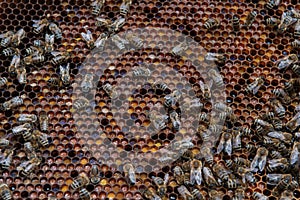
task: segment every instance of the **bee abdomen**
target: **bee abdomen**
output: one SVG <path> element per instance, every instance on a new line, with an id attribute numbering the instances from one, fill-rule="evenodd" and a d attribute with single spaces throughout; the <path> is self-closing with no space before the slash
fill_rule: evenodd
<path id="1" fill-rule="evenodd" d="M 0 80 L 0 87 L 4 86 L 8 81 L 6 77 L 1 77 Z"/>

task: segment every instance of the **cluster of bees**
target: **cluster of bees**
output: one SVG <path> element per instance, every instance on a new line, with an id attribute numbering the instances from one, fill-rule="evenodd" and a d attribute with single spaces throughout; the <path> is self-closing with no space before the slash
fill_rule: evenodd
<path id="1" fill-rule="evenodd" d="M 18 151 L 10 141 L 20 141 L 24 145 L 23 148 L 28 159 L 23 160 L 17 168 L 18 175 L 22 177 L 28 177 L 33 176 L 34 170 L 41 164 L 42 158 L 39 152 L 41 149 L 47 147 L 49 143 L 48 139 L 48 135 L 46 133 L 48 130 L 48 118 L 45 112 L 40 112 L 39 118 L 36 114 L 20 114 L 17 120 L 19 125 L 13 127 L 8 135 L 4 138 L 0 138 L 1 155 L 0 166 L 1 170 L 8 170 L 12 163 L 13 157 Z M 7 200 L 12 199 L 10 190 L 6 184 L 2 183 L 0 187 L 1 189 L 0 195 L 3 199 Z M 7 110 L 15 107 L 21 103 L 23 99 L 18 99 L 21 97 L 16 97 L 8 101 L 3 104 L 7 105 L 7 102 L 12 102 L 7 106 L 1 107 Z M 18 103 L 16 99 L 20 100 Z"/>

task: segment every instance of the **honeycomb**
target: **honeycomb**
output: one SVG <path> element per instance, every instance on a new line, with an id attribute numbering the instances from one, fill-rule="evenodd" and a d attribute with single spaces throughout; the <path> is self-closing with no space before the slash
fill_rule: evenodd
<path id="1" fill-rule="evenodd" d="M 42 111 L 46 112 L 49 118 L 48 134 L 50 138 L 50 143 L 47 148 L 42 148 L 37 152 L 43 158 L 41 163 L 31 176 L 23 177 L 18 175 L 17 166 L 26 159 L 22 141 L 16 139 L 11 142 L 16 151 L 9 169 L 1 171 L 0 182 L 6 183 L 11 191 L 13 199 L 47 199 L 54 196 L 58 199 L 79 199 L 79 190 L 70 190 L 71 183 L 82 172 L 89 174 L 93 164 L 97 164 L 101 172 L 101 180 L 99 184 L 88 184 L 86 187 L 92 199 L 145 199 L 142 192 L 147 188 L 152 188 L 156 191 L 157 187 L 152 179 L 153 176 L 164 178 L 167 173 L 171 176 L 167 186 L 166 199 L 184 199 L 178 192 L 178 187 L 173 172 L 174 166 L 183 166 L 186 160 L 180 158 L 172 163 L 161 168 L 151 157 L 152 153 L 169 144 L 179 135 L 169 126 L 153 137 L 146 137 L 137 129 L 130 130 L 131 135 L 121 128 L 126 124 L 132 127 L 134 118 L 134 124 L 147 126 L 150 122 L 147 113 L 153 105 L 163 105 L 162 98 L 165 94 L 154 92 L 149 85 L 136 91 L 122 109 L 128 109 L 129 116 L 113 115 L 110 96 L 102 89 L 105 83 L 125 85 L 133 84 L 131 80 L 122 79 L 138 63 L 162 63 L 151 73 L 156 76 L 156 80 L 163 80 L 169 83 L 171 88 L 181 87 L 181 79 L 169 72 L 173 79 L 165 79 L 163 72 L 166 65 L 184 77 L 192 85 L 188 90 L 200 99 L 204 96 L 198 81 L 202 79 L 202 75 L 193 64 L 153 49 L 140 50 L 123 54 L 110 67 L 106 63 L 106 57 L 118 55 L 115 48 L 110 48 L 110 52 L 96 61 L 90 55 L 91 51 L 82 39 L 80 34 L 86 31 L 85 27 L 92 31 L 94 38 L 104 31 L 95 25 L 95 17 L 92 13 L 90 1 L 76 0 L 9 0 L 0 2 L 0 32 L 16 31 L 22 28 L 27 32 L 19 47 L 22 52 L 37 39 L 43 39 L 43 34 L 33 34 L 33 20 L 38 20 L 50 13 L 50 20 L 58 24 L 63 33 L 61 41 L 55 40 L 54 49 L 61 52 L 65 51 L 72 52 L 69 60 L 72 84 L 65 86 L 50 86 L 47 82 L 50 78 L 58 76 L 58 67 L 51 64 L 49 60 L 36 66 L 26 65 L 27 84 L 20 84 L 15 77 L 11 77 L 7 70 L 12 58 L 0 54 L 0 76 L 8 78 L 8 83 L 1 88 L 0 104 L 14 97 L 26 94 L 23 104 L 16 109 L 0 111 L 1 126 L 0 127 L 1 137 L 6 137 L 17 124 L 17 117 L 23 113 L 38 114 Z M 133 1 L 125 23 L 121 31 L 136 28 L 166 28 L 190 37 L 208 52 L 223 53 L 226 57 L 225 64 L 218 67 L 225 86 L 226 102 L 237 118 L 237 122 L 229 123 L 226 128 L 247 127 L 255 132 L 254 120 L 273 109 L 269 101 L 273 97 L 272 90 L 284 87 L 284 83 L 297 76 L 291 69 L 281 72 L 274 63 L 285 56 L 298 53 L 290 44 L 294 40 L 293 29 L 280 34 L 264 24 L 266 18 L 273 16 L 280 18 L 285 9 L 294 8 L 300 11 L 300 5 L 297 0 L 282 0 L 278 7 L 271 10 L 265 8 L 266 1 L 252 0 L 167 1 L 163 0 L 152 1 Z M 74 112 L 72 106 L 80 88 L 75 79 L 82 79 L 87 72 L 81 69 L 84 64 L 95 70 L 100 66 L 106 68 L 103 72 L 99 70 L 92 71 L 99 77 L 95 97 L 95 112 L 92 116 L 88 111 L 82 111 L 80 116 Z M 128 157 L 129 163 L 137 151 L 149 155 L 143 168 L 147 173 L 137 166 L 140 161 L 132 160 L 136 165 L 137 184 L 129 184 L 121 168 L 122 164 L 117 156 Z M 255 173 L 257 182 L 251 185 L 247 184 L 242 186 L 245 193 L 244 199 L 251 199 L 254 192 L 262 193 L 272 199 L 280 199 L 272 193 L 273 187 L 267 184 L 266 179 L 267 171 Z M 242 138 L 243 150 L 232 154 L 232 158 L 238 156 L 253 161 L 256 152 L 250 153 L 245 150 L 246 143 L 258 146 L 262 139 L 254 134 Z M 115 20 L 119 15 L 119 10 L 122 0 L 106 2 L 99 15 L 107 19 Z M 253 9 L 258 13 L 252 25 L 248 28 L 241 27 L 240 31 L 233 31 L 231 19 L 234 15 L 238 16 L 242 25 Z M 264 76 L 264 83 L 255 95 L 245 94 L 244 88 L 260 76 Z M 295 114 L 295 110 L 298 105 L 298 98 L 293 98 L 290 104 L 284 105 L 286 113 L 282 121 L 285 125 Z M 222 193 L 222 199 L 233 199 L 236 189 L 219 186 L 214 189 Z M 220 26 L 214 29 L 204 30 L 203 25 L 208 18 L 220 19 Z M 196 157 L 201 152 L 202 137 L 195 137 L 192 141 L 194 146 L 191 150 Z M 203 184 L 199 186 L 188 186 L 188 191 L 197 187 L 208 200 L 210 188 Z M 224 165 L 229 156 L 223 153 L 214 155 L 214 162 Z M 213 105 L 206 101 L 201 112 L 210 112 Z M 300 199 L 300 190 L 299 186 L 292 191 L 295 199 Z M 188 121 L 184 126 L 187 132 L 192 121 Z M 112 145 L 108 148 L 106 144 L 111 141 Z M 131 137 L 136 134 L 140 137 Z M 182 132 L 178 137 L 183 137 Z"/>

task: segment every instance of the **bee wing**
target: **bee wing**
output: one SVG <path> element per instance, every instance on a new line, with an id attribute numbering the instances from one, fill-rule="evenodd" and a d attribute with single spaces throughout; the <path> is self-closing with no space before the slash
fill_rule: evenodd
<path id="1" fill-rule="evenodd" d="M 61 53 L 63 52 L 56 51 L 52 51 L 51 54 L 55 57 L 63 54 Z"/>
<path id="2" fill-rule="evenodd" d="M 250 165 L 250 169 L 251 171 L 256 172 L 257 170 L 258 169 L 254 169 L 258 166 L 259 158 L 260 157 L 256 155 L 252 161 Z"/>
<path id="3" fill-rule="evenodd" d="M 267 156 L 262 156 L 258 163 L 258 167 L 260 171 L 264 171 L 263 170 L 266 164 Z"/>
<path id="4" fill-rule="evenodd" d="M 0 34 L 0 38 L 5 38 L 6 37 L 6 33 L 2 33 L 4 34 Z"/>
<path id="5" fill-rule="evenodd" d="M 258 85 L 254 87 L 252 91 L 253 94 L 256 94 L 258 91 L 260 87 L 260 85 L 259 87 Z"/>
<path id="6" fill-rule="evenodd" d="M 267 134 L 269 137 L 278 138 L 276 139 L 284 140 L 285 139 L 283 134 L 280 132 L 274 131 L 275 132 L 270 132 Z"/>
<path id="7" fill-rule="evenodd" d="M 221 153 L 224 148 L 225 142 L 225 140 L 222 134 L 218 147 L 217 148 L 217 154 Z"/>
<path id="8" fill-rule="evenodd" d="M 299 144 L 295 143 L 291 152 L 290 159 L 290 164 L 293 165 L 298 162 L 299 162 L 300 157 L 299 148 L 298 150 L 297 145 Z"/>
<path id="9" fill-rule="evenodd" d="M 168 185 L 167 184 L 169 180 L 169 173 L 167 173 L 164 178 L 164 185 Z"/>
<path id="10" fill-rule="evenodd" d="M 232 151 L 232 142 L 231 138 L 229 139 L 225 142 L 225 152 L 229 155 L 231 155 Z"/>
<path id="11" fill-rule="evenodd" d="M 205 85 L 203 81 L 201 79 L 199 82 L 200 88 L 202 91 L 203 93 L 205 89 Z"/>
<path id="12" fill-rule="evenodd" d="M 40 20 L 31 20 L 35 23 L 32 25 L 34 28 L 37 28 L 39 25 Z"/>
<path id="13" fill-rule="evenodd" d="M 278 183 L 281 179 L 282 178 L 282 174 L 267 174 L 267 180 L 268 184 L 273 185 L 277 185 Z"/>
<path id="14" fill-rule="evenodd" d="M 46 34 L 45 37 L 45 42 L 52 44 L 54 43 L 54 35 L 52 35 Z"/>
<path id="15" fill-rule="evenodd" d="M 98 6 L 98 1 L 96 0 L 92 2 L 91 5 L 91 6 L 96 7 L 94 6 Z"/>
<path id="16" fill-rule="evenodd" d="M 129 178 L 132 183 L 136 183 L 136 178 L 134 168 L 130 167 L 129 170 Z"/>

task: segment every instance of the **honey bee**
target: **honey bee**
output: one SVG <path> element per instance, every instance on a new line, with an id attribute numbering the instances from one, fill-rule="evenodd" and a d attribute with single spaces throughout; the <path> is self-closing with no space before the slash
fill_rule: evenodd
<path id="1" fill-rule="evenodd" d="M 225 152 L 229 155 L 231 155 L 232 151 L 232 134 L 228 132 L 223 132 L 220 138 L 219 144 L 217 148 L 217 152 L 215 153 L 220 154 L 224 149 L 224 153 Z"/>
<path id="2" fill-rule="evenodd" d="M 158 196 L 153 188 L 147 188 L 144 192 L 143 190 L 143 195 L 146 199 L 153 200 L 163 200 Z"/>
<path id="3" fill-rule="evenodd" d="M 26 76 L 26 68 L 24 67 L 20 67 L 22 68 L 18 68 L 17 71 L 17 78 L 19 83 L 21 84 L 25 84 L 27 83 Z"/>
<path id="4" fill-rule="evenodd" d="M 293 197 L 293 192 L 289 190 L 284 190 L 286 191 L 282 192 L 280 197 L 279 200 L 292 200 L 294 196 Z"/>
<path id="5" fill-rule="evenodd" d="M 6 77 L 1 77 L 0 80 L 0 87 L 4 86 L 8 81 Z"/>
<path id="6" fill-rule="evenodd" d="M 292 17 L 292 12 L 288 10 L 288 11 L 283 12 L 281 19 L 281 21 L 278 27 L 278 31 L 279 33 L 283 33 L 285 31 L 292 25 L 297 22 L 297 19 Z"/>
<path id="7" fill-rule="evenodd" d="M 21 29 L 19 30 L 12 36 L 11 41 L 14 46 L 18 46 L 23 38 L 24 38 L 26 34 L 24 30 L 25 29 Z"/>
<path id="8" fill-rule="evenodd" d="M 83 188 L 82 187 L 79 191 L 79 197 L 83 200 L 90 200 L 91 196 L 90 198 L 90 194 L 87 189 Z"/>
<path id="9" fill-rule="evenodd" d="M 161 115 L 157 113 L 152 112 L 152 113 L 149 114 L 149 117 L 152 124 L 153 122 L 153 126 L 154 126 L 156 130 L 161 130 L 165 128 L 166 128 L 168 119 L 169 119 L 168 115 Z"/>
<path id="10" fill-rule="evenodd" d="M 234 178 L 233 180 L 233 178 L 229 178 L 224 184 L 225 187 L 229 189 L 234 189 L 241 185 L 241 181 L 240 183 L 239 179 Z"/>
<path id="11" fill-rule="evenodd" d="M 292 64 L 296 63 L 297 61 L 298 63 L 298 56 L 295 54 L 291 54 L 287 56 L 281 59 L 280 59 L 276 62 L 276 66 L 280 69 L 279 70 L 287 68 Z"/>
<path id="12" fill-rule="evenodd" d="M 212 87 L 213 83 L 213 81 L 211 80 L 207 83 L 209 84 L 204 84 L 204 82 L 200 80 L 199 83 L 201 89 L 203 94 L 204 99 L 206 100 L 210 100 L 211 98 L 211 92 L 210 88 Z"/>
<path id="13" fill-rule="evenodd" d="M 106 41 L 108 37 L 109 36 L 105 33 L 102 33 L 97 39 L 95 42 L 95 46 L 98 48 L 96 49 L 102 51 L 104 48 Z"/>
<path id="14" fill-rule="evenodd" d="M 285 89 L 289 95 L 293 98 L 296 96 L 295 88 L 294 87 L 295 79 L 291 79 L 290 81 L 286 82 L 284 82 Z"/>
<path id="15" fill-rule="evenodd" d="M 182 56 L 183 53 L 188 49 L 188 45 L 185 43 L 183 42 L 179 44 L 173 48 L 172 47 L 171 53 L 174 57 L 178 57 Z"/>
<path id="16" fill-rule="evenodd" d="M 144 41 L 140 38 L 137 36 L 133 34 L 128 34 L 127 33 L 126 38 L 134 47 L 139 49 L 143 48 L 144 44 Z"/>
<path id="17" fill-rule="evenodd" d="M 33 23 L 34 30 L 32 31 L 36 34 L 40 34 L 47 26 L 48 28 L 49 23 L 48 19 L 48 15 L 47 17 L 42 19 L 43 20 L 33 20 L 34 24 Z"/>
<path id="18" fill-rule="evenodd" d="M 244 200 L 245 198 L 245 192 L 243 188 L 238 188 L 235 190 L 235 194 L 232 200 Z"/>
<path id="19" fill-rule="evenodd" d="M 84 173 L 80 173 L 78 177 L 74 180 L 73 181 L 70 186 L 71 189 L 73 190 L 80 189 L 84 187 L 89 184 L 90 181 L 89 180 L 88 176 Z"/>
<path id="20" fill-rule="evenodd" d="M 238 130 L 241 132 L 242 136 L 250 136 L 251 134 L 251 129 L 250 129 L 246 127 L 240 127 Z"/>
<path id="21" fill-rule="evenodd" d="M 235 131 L 233 137 L 232 144 L 233 150 L 235 150 L 240 151 L 242 147 L 242 133 L 239 131 Z"/>
<path id="22" fill-rule="evenodd" d="M 170 94 L 165 96 L 164 99 L 164 106 L 167 108 L 172 108 L 176 106 L 176 104 L 180 98 L 182 94 L 179 90 L 175 90 Z"/>
<path id="23" fill-rule="evenodd" d="M 120 15 L 124 16 L 125 18 L 127 14 L 128 14 L 130 6 L 131 6 L 132 2 L 132 0 L 123 0 L 122 4 L 120 6 Z"/>
<path id="24" fill-rule="evenodd" d="M 235 157 L 233 160 L 236 165 L 248 167 L 250 166 L 251 162 L 247 159 L 240 157 Z"/>
<path id="25" fill-rule="evenodd" d="M 93 9 L 92 10 L 92 14 L 95 15 L 99 15 L 101 10 L 105 3 L 105 0 L 93 0 L 93 3 L 92 1 L 91 5 Z"/>
<path id="26" fill-rule="evenodd" d="M 59 40 L 60 39 L 62 38 L 62 32 L 60 28 L 54 23 L 50 23 L 49 25 L 49 29 L 51 33 L 55 36 L 55 38 Z"/>
<path id="27" fill-rule="evenodd" d="M 276 114 L 277 114 L 280 119 L 283 119 L 285 115 L 285 111 L 286 112 L 284 107 L 282 105 L 278 99 L 273 98 L 270 102 L 273 107 Z"/>
<path id="28" fill-rule="evenodd" d="M 205 60 L 207 61 L 216 62 L 214 63 L 219 64 L 224 65 L 226 60 L 226 58 L 224 54 L 216 53 L 210 53 L 210 52 L 205 55 Z"/>
<path id="29" fill-rule="evenodd" d="M 257 77 L 253 82 L 248 85 L 247 86 L 245 90 L 247 94 L 252 93 L 254 96 L 257 93 L 260 88 L 264 83 L 265 80 L 264 77 Z"/>
<path id="30" fill-rule="evenodd" d="M 235 31 L 239 31 L 240 29 L 240 20 L 238 16 L 234 15 L 232 19 L 233 30 Z"/>
<path id="31" fill-rule="evenodd" d="M 285 158 L 279 158 L 281 159 L 276 159 L 268 160 L 268 166 L 266 168 L 268 172 L 273 172 L 279 170 L 285 172 L 286 172 L 288 168 L 288 160 Z"/>
<path id="32" fill-rule="evenodd" d="M 86 43 L 89 49 L 93 49 L 95 46 L 93 37 L 91 31 L 87 30 L 86 29 L 86 33 L 83 33 L 82 31 L 81 35 L 83 39 Z"/>
<path id="33" fill-rule="evenodd" d="M 11 99 L 2 104 L 1 108 L 4 110 L 9 110 L 16 107 L 21 105 L 22 103 L 23 105 L 23 98 L 25 97 L 21 96 L 16 96 L 18 97 L 14 97 Z"/>
<path id="34" fill-rule="evenodd" d="M 109 19 L 101 18 L 102 17 L 97 17 L 96 20 L 95 25 L 99 27 L 104 27 L 102 26 L 106 27 L 109 27 L 112 23 Z"/>
<path id="35" fill-rule="evenodd" d="M 45 147 L 49 145 L 48 139 L 48 135 L 44 133 L 39 131 L 40 130 L 36 130 L 35 129 L 34 134 L 37 138 L 38 143 L 43 147 Z"/>
<path id="36" fill-rule="evenodd" d="M 11 192 L 7 184 L 3 183 L 1 183 L 0 186 L 0 195 L 3 200 L 11 200 L 13 199 L 12 196 Z"/>
<path id="37" fill-rule="evenodd" d="M 26 57 L 25 57 L 23 61 L 25 65 L 29 65 L 41 63 L 45 61 L 45 56 L 41 55 L 30 55 Z"/>
<path id="38" fill-rule="evenodd" d="M 265 195 L 261 193 L 255 191 L 254 193 L 253 191 L 252 197 L 256 200 L 268 200 L 269 198 Z"/>
<path id="39" fill-rule="evenodd" d="M 280 23 L 280 19 L 279 19 L 275 17 L 270 17 L 266 19 L 266 25 L 270 27 L 275 27 L 279 25 Z"/>
<path id="40" fill-rule="evenodd" d="M 60 79 L 57 77 L 51 77 L 48 81 L 47 79 L 47 83 L 48 83 L 52 86 L 59 86 L 60 84 Z"/>
<path id="41" fill-rule="evenodd" d="M 222 200 L 224 195 L 221 191 L 214 190 L 210 190 L 209 192 L 210 200 Z"/>
<path id="42" fill-rule="evenodd" d="M 208 187 L 215 187 L 219 185 L 214 176 L 210 168 L 205 166 L 203 168 L 203 178 Z"/>
<path id="43" fill-rule="evenodd" d="M 183 154 L 186 150 L 194 147 L 194 145 L 191 140 L 191 138 L 187 138 L 177 141 L 175 141 L 175 142 L 171 144 L 171 147 L 174 153 L 174 151 L 178 152 L 178 154 Z"/>
<path id="44" fill-rule="evenodd" d="M 266 8 L 271 10 L 272 9 L 276 6 L 280 6 L 279 5 L 281 1 L 282 0 L 269 0 L 266 5 Z"/>
<path id="45" fill-rule="evenodd" d="M 177 166 L 173 169 L 173 173 L 176 181 L 178 185 L 180 185 L 184 184 L 184 173 L 180 166 Z"/>
<path id="46" fill-rule="evenodd" d="M 227 181 L 229 178 L 230 173 L 231 175 L 231 171 L 227 169 L 222 165 L 218 163 L 214 163 L 212 169 L 215 174 L 223 181 Z"/>
<path id="47" fill-rule="evenodd" d="M 70 57 L 70 53 L 68 52 L 60 52 L 54 51 L 50 53 L 54 56 L 51 60 L 51 62 L 53 65 L 57 65 L 62 64 L 62 63 L 67 61 Z"/>
<path id="48" fill-rule="evenodd" d="M 204 28 L 206 29 L 210 29 L 218 27 L 220 25 L 220 21 L 217 19 L 216 19 L 211 18 L 207 19 L 203 25 Z"/>
<path id="49" fill-rule="evenodd" d="M 100 181 L 101 180 L 100 177 L 100 172 L 98 166 L 95 164 L 93 164 L 91 169 L 90 176 L 91 176 L 90 180 L 92 184 L 97 185 Z"/>
<path id="50" fill-rule="evenodd" d="M 8 47 L 10 45 L 12 37 L 13 37 L 14 33 L 11 31 L 7 31 L 7 32 L 0 35 L 0 39 L 2 39 L 0 45 L 3 47 Z"/>
<path id="51" fill-rule="evenodd" d="M 247 16 L 246 21 L 244 26 L 248 28 L 248 27 L 252 25 L 257 15 L 257 12 L 255 11 L 251 11 Z"/>
<path id="52" fill-rule="evenodd" d="M 54 49 L 54 45 L 53 47 L 54 43 L 54 35 L 52 35 L 46 34 L 45 37 L 45 41 L 44 46 L 45 52 L 52 52 Z"/>
<path id="53" fill-rule="evenodd" d="M 35 123 L 37 120 L 37 116 L 34 114 L 20 114 L 17 120 L 18 122 L 22 122 L 25 123 L 23 122 L 27 123 L 25 122 L 31 123 Z"/>
<path id="54" fill-rule="evenodd" d="M 20 175 L 23 176 L 28 177 L 39 164 L 40 164 L 41 160 L 39 158 L 35 157 L 31 159 L 22 163 L 21 164 L 17 169 L 18 169 Z"/>
<path id="55" fill-rule="evenodd" d="M 147 68 L 143 67 L 138 67 L 140 68 L 136 68 L 135 71 L 134 69 L 132 73 L 134 77 L 140 77 L 144 76 L 149 77 L 151 74 L 151 70 Z"/>
<path id="56" fill-rule="evenodd" d="M 292 150 L 290 156 L 290 164 L 293 166 L 298 163 L 300 163 L 300 142 L 295 142 L 292 148 Z"/>
<path id="57" fill-rule="evenodd" d="M 201 200 L 205 200 L 205 195 L 201 193 L 198 189 L 194 189 L 194 191 L 193 189 L 191 193 L 194 198 L 194 199 Z"/>
<path id="58" fill-rule="evenodd" d="M 2 51 L 2 54 L 7 57 L 10 56 L 16 55 L 20 55 L 20 50 L 16 48 L 12 47 L 10 47 L 5 49 Z"/>
<path id="59" fill-rule="evenodd" d="M 291 102 L 291 97 L 281 88 L 277 88 L 271 91 L 276 97 L 280 98 L 280 99 L 283 103 L 288 104 Z"/>
<path id="60" fill-rule="evenodd" d="M 214 69 L 210 69 L 208 72 L 208 73 L 216 86 L 219 87 L 223 86 L 224 85 L 222 76 Z"/>
<path id="61" fill-rule="evenodd" d="M 136 183 L 136 179 L 135 170 L 132 164 L 127 163 L 127 164 L 124 165 L 123 168 L 125 175 L 129 181 L 130 183 L 130 184 L 134 185 Z"/>
<path id="62" fill-rule="evenodd" d="M 247 143 L 249 144 L 246 144 L 245 148 L 247 148 L 245 149 L 251 153 L 253 153 L 257 151 L 257 149 L 255 145 L 251 144 Z"/>
<path id="63" fill-rule="evenodd" d="M 248 182 L 252 184 L 253 184 L 257 181 L 255 177 L 251 171 L 250 170 L 250 169 L 242 167 L 238 167 L 237 170 L 238 175 L 242 178 L 242 182 L 244 183 Z"/>
<path id="64" fill-rule="evenodd" d="M 3 156 L 1 156 L 2 158 L 0 161 L 0 165 L 1 169 L 9 169 L 10 165 L 11 165 L 14 152 L 14 149 L 10 150 L 11 149 L 6 149 L 3 154 Z"/>
<path id="65" fill-rule="evenodd" d="M 48 131 L 48 127 L 49 119 L 46 112 L 45 111 L 41 111 L 39 115 L 39 121 L 40 129 L 43 131 Z"/>
<path id="66" fill-rule="evenodd" d="M 167 188 L 167 184 L 169 180 L 169 174 L 167 173 L 164 178 L 165 179 L 163 179 L 159 177 L 152 177 L 152 178 L 154 182 L 158 188 L 157 193 L 159 196 L 163 198 L 166 194 Z"/>
<path id="67" fill-rule="evenodd" d="M 160 81 L 152 83 L 152 86 L 157 90 L 162 90 L 163 92 L 167 91 L 171 91 L 171 90 L 166 83 Z"/>
<path id="68" fill-rule="evenodd" d="M 77 110 L 81 109 L 89 105 L 89 100 L 83 97 L 79 98 L 81 99 L 76 99 L 73 105 L 73 107 Z"/>
<path id="69" fill-rule="evenodd" d="M 296 39 L 292 42 L 291 43 L 292 47 L 296 49 L 299 49 L 300 47 L 300 40 L 298 39 Z"/>
<path id="70" fill-rule="evenodd" d="M 17 126 L 13 127 L 12 130 L 13 135 L 21 135 L 22 133 L 23 132 L 30 131 L 32 127 L 29 123 L 27 123 Z"/>
<path id="71" fill-rule="evenodd" d="M 63 84 L 66 85 L 70 84 L 70 69 L 69 62 L 66 67 L 64 67 L 60 65 L 60 76 Z"/>
<path id="72" fill-rule="evenodd" d="M 293 180 L 292 179 L 292 175 L 288 174 L 284 174 L 283 176 L 282 174 L 281 180 L 279 182 L 273 190 L 273 191 L 276 196 L 280 194 L 278 193 L 281 192 L 289 187 Z"/>
<path id="73" fill-rule="evenodd" d="M 5 147 L 9 146 L 10 143 L 9 140 L 5 139 L 6 138 L 1 138 L 0 141 L 0 147 Z"/>
<path id="74" fill-rule="evenodd" d="M 257 152 L 254 158 L 251 163 L 250 168 L 250 169 L 252 172 L 263 171 L 263 170 L 265 167 L 267 160 L 267 156 L 269 152 L 268 151 L 265 147 L 261 147 L 257 149 Z M 258 171 L 257 169 L 258 167 Z"/>
<path id="75" fill-rule="evenodd" d="M 210 148 L 207 146 L 203 146 L 201 149 L 201 153 L 205 161 L 206 162 L 210 164 L 211 166 L 213 163 L 213 155 Z"/>
<path id="76" fill-rule="evenodd" d="M 198 160 L 195 159 L 190 162 L 191 167 L 190 176 L 190 182 L 193 186 L 194 185 L 196 181 L 197 185 L 201 185 L 202 179 L 202 162 L 199 160 Z"/>
<path id="77" fill-rule="evenodd" d="M 28 48 L 25 50 L 27 56 L 35 56 L 42 55 L 44 53 L 44 49 L 42 49 L 46 47 L 41 48 L 43 47 L 32 46 Z"/>
<path id="78" fill-rule="evenodd" d="M 193 196 L 184 185 L 182 185 L 177 188 L 178 193 L 182 196 L 184 200 L 192 200 L 194 197 Z"/>
<path id="79" fill-rule="evenodd" d="M 24 149 L 28 157 L 30 157 L 30 159 L 31 159 L 36 156 L 34 149 L 34 147 L 33 147 L 31 142 L 25 142 L 24 145 Z"/>
<path id="80" fill-rule="evenodd" d="M 23 130 L 22 134 L 24 141 L 27 141 L 32 140 L 32 132 L 30 131 L 26 131 L 28 130 L 24 131 Z"/>
<path id="81" fill-rule="evenodd" d="M 298 64 L 293 64 L 292 67 L 291 67 L 294 73 L 299 76 L 300 74 L 300 65 Z"/>
<path id="82" fill-rule="evenodd" d="M 273 159 L 279 159 L 283 157 L 280 152 L 276 151 L 277 150 L 272 150 L 270 153 L 270 157 Z"/>
<path id="83" fill-rule="evenodd" d="M 18 75 L 18 70 L 20 66 L 21 62 L 21 57 L 20 53 L 16 53 L 13 57 L 8 68 L 8 71 L 10 75 L 14 77 L 14 76 Z"/>
<path id="84" fill-rule="evenodd" d="M 298 39 L 300 38 L 300 23 L 298 20 L 297 22 L 294 29 L 294 37 Z"/>
<path id="85" fill-rule="evenodd" d="M 103 90 L 109 95 L 109 97 L 113 99 L 117 97 L 118 94 L 117 93 L 115 90 L 115 87 L 110 84 L 111 83 L 106 83 L 103 87 L 102 85 Z"/>
<path id="86" fill-rule="evenodd" d="M 169 115 L 170 115 L 170 119 L 172 123 L 174 129 L 177 131 L 180 129 L 181 124 L 180 119 L 178 113 L 174 110 L 172 110 Z"/>
<path id="87" fill-rule="evenodd" d="M 126 18 L 120 17 L 112 23 L 109 27 L 109 33 L 113 34 L 114 33 L 119 31 L 124 25 L 126 20 L 124 19 Z"/>
<path id="88" fill-rule="evenodd" d="M 93 87 L 93 81 L 92 83 L 93 79 L 93 75 L 91 74 L 86 74 L 84 77 L 82 82 L 81 83 L 81 87 L 83 92 L 89 92 Z"/>
<path id="89" fill-rule="evenodd" d="M 300 123 L 300 112 L 298 112 L 292 117 L 293 118 L 289 120 L 286 124 L 286 128 L 291 131 L 293 132 L 294 131 L 299 127 Z"/>
<path id="90" fill-rule="evenodd" d="M 126 49 L 126 45 L 130 44 L 129 43 L 129 41 L 126 41 L 128 40 L 122 38 L 117 35 L 114 35 L 110 38 L 112 38 L 112 40 L 114 43 L 119 49 L 120 50 L 122 51 Z"/>
<path id="91" fill-rule="evenodd" d="M 278 139 L 283 142 L 287 144 L 290 144 L 293 137 L 293 135 L 289 133 L 285 132 L 276 131 L 272 132 L 269 132 L 267 135 L 267 136 Z"/>

